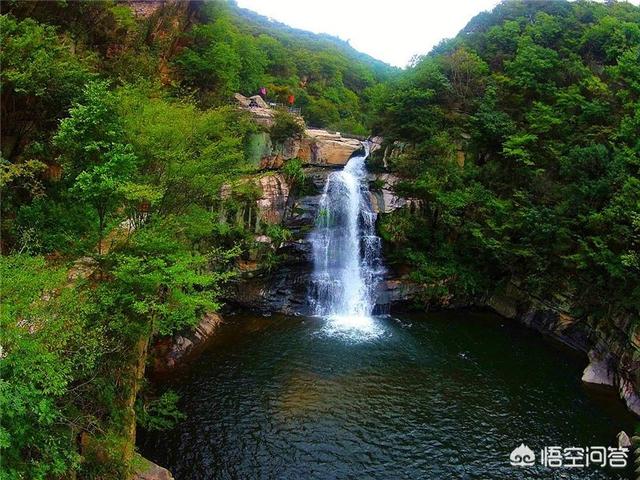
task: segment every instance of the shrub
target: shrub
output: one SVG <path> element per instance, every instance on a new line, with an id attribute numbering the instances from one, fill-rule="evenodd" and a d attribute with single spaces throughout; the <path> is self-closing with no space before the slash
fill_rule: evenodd
<path id="1" fill-rule="evenodd" d="M 286 111 L 280 110 L 275 113 L 275 121 L 270 130 L 270 135 L 274 143 L 282 143 L 288 138 L 300 135 L 304 132 L 304 126 L 300 119 Z"/>

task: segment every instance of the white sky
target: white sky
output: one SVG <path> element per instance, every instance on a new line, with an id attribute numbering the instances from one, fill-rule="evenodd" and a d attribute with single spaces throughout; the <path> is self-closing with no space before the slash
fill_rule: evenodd
<path id="1" fill-rule="evenodd" d="M 500 0 L 295 0 L 237 0 L 238 5 L 294 27 L 318 33 L 327 33 L 349 41 L 354 48 L 396 66 L 404 67 L 414 54 L 427 54 L 441 39 L 454 37 L 468 22 L 471 18 L 482 11 L 491 10 Z M 631 3 L 638 4 L 640 0 L 632 0 Z"/>

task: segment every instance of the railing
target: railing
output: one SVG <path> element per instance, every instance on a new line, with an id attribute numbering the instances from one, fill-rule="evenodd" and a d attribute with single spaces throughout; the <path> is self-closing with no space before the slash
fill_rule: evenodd
<path id="1" fill-rule="evenodd" d="M 280 103 L 269 102 L 268 105 L 273 108 L 284 109 L 285 109 L 290 113 L 297 115 L 301 115 L 301 108 L 299 107 L 293 107 L 286 104 Z"/>

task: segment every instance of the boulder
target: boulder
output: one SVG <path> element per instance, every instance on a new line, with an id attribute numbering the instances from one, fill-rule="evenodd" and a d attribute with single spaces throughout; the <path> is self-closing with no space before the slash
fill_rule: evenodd
<path id="1" fill-rule="evenodd" d="M 588 353 L 590 362 L 583 372 L 582 381 L 586 383 L 611 386 L 615 385 L 615 376 L 613 370 L 611 369 L 608 361 L 599 357 L 593 350 Z"/>
<path id="2" fill-rule="evenodd" d="M 300 148 L 304 150 L 300 158 L 304 161 L 311 164 L 327 166 L 342 166 L 346 164 L 354 152 L 362 148 L 362 143 L 356 139 L 346 138 L 342 137 L 340 133 L 334 133 L 319 129 L 305 129 L 306 140 L 308 147 Z"/>
<path id="3" fill-rule="evenodd" d="M 629 436 L 624 431 L 620 431 L 617 435 L 616 437 L 618 445 L 621 448 L 631 448 L 631 440 Z"/>
<path id="4" fill-rule="evenodd" d="M 235 93 L 234 96 L 239 108 L 250 113 L 256 123 L 264 127 L 269 128 L 273 125 L 274 121 L 275 110 L 270 107 L 259 95 L 247 98 L 239 93 Z"/>
<path id="5" fill-rule="evenodd" d="M 273 243 L 272 242 L 272 240 L 269 236 L 265 235 L 257 235 L 254 240 L 258 243 L 269 244 Z"/>
<path id="6" fill-rule="evenodd" d="M 133 476 L 133 480 L 175 480 L 170 471 L 154 463 L 143 457 L 139 457 L 141 460 L 142 465 L 139 469 Z"/>
<path id="7" fill-rule="evenodd" d="M 155 373 L 166 373 L 172 370 L 181 364 L 188 358 L 192 357 L 201 351 L 214 334 L 216 330 L 223 321 L 221 316 L 215 313 L 207 313 L 193 330 L 187 334 L 170 337 L 161 340 L 155 344 L 153 349 L 154 365 L 153 369 Z"/>
<path id="8" fill-rule="evenodd" d="M 371 137 L 368 139 L 370 147 L 370 153 L 373 153 L 381 148 L 383 141 L 383 137 L 377 136 L 373 136 L 375 137 Z"/>

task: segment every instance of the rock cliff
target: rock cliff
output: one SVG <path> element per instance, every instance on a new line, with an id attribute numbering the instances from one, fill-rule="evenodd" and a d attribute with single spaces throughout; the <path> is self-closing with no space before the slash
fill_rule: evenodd
<path id="1" fill-rule="evenodd" d="M 336 167 L 345 165 L 348 160 L 354 152 L 362 147 L 361 141 L 355 138 L 346 137 L 338 132 L 331 132 L 323 129 L 305 128 L 303 135 L 289 138 L 279 145 L 274 145 L 269 138 L 267 133 L 274 123 L 277 110 L 257 95 L 248 98 L 236 92 L 234 96 L 238 108 L 249 113 L 256 123 L 264 128 L 267 132 L 256 134 L 252 142 L 254 161 L 262 168 L 276 169 L 281 167 L 284 161 L 295 158 L 300 159 L 306 165 L 325 166 Z M 304 120 L 298 116 L 299 121 L 304 125 Z"/>
<path id="2" fill-rule="evenodd" d="M 223 320 L 220 315 L 213 313 L 207 313 L 203 317 L 199 324 L 190 332 L 181 335 L 177 335 L 159 340 L 153 347 L 152 352 L 152 369 L 154 374 L 164 374 L 184 364 L 186 360 L 191 359 L 203 350 Z"/>
<path id="3" fill-rule="evenodd" d="M 520 321 L 530 327 L 552 337 L 573 348 L 582 351 L 587 355 L 589 363 L 584 370 L 582 380 L 586 383 L 610 386 L 616 388 L 621 398 L 632 412 L 640 416 L 640 396 L 637 391 L 640 380 L 640 358 L 639 351 L 640 337 L 637 329 L 630 342 L 629 332 L 633 328 L 632 319 L 626 316 L 618 316 L 605 320 L 591 317 L 575 318 L 568 314 L 571 299 L 562 296 L 546 301 L 533 297 L 512 282 L 502 292 L 497 292 L 485 299 L 481 299 L 476 302 L 479 306 L 487 306 L 503 316 Z"/>

